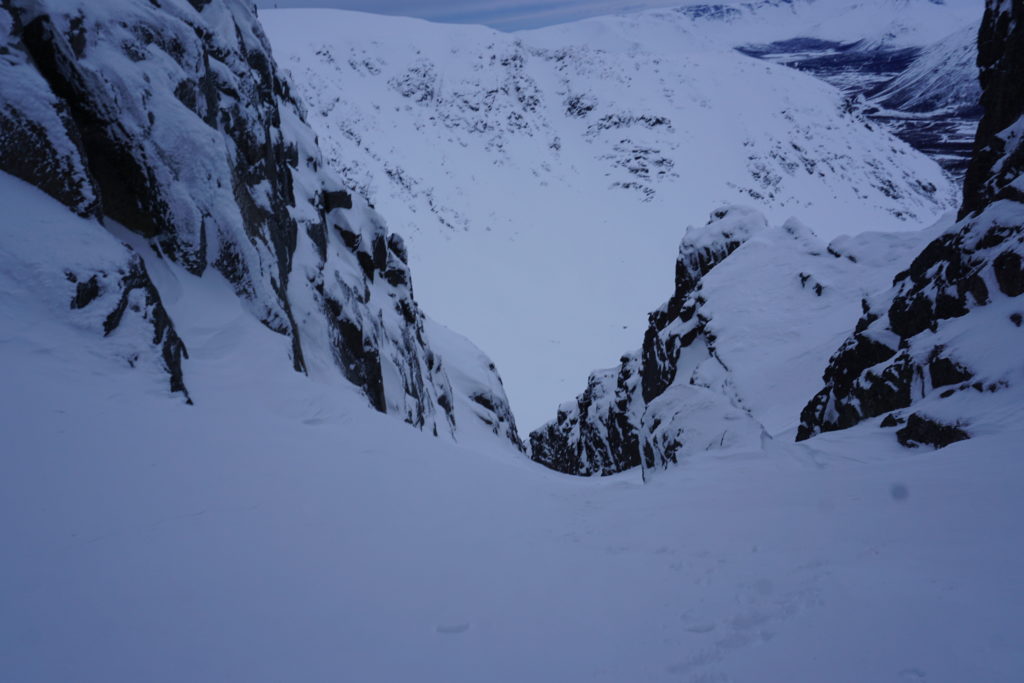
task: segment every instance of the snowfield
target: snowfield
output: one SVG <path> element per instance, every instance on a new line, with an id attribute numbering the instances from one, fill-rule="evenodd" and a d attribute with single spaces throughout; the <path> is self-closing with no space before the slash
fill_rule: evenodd
<path id="1" fill-rule="evenodd" d="M 957 188 L 934 162 L 855 114 L 838 91 L 809 75 L 741 55 L 732 47 L 791 29 L 784 13 L 738 22 L 704 22 L 671 10 L 602 18 L 510 35 L 488 29 L 332 10 L 272 10 L 259 13 L 277 59 L 307 103 L 309 123 L 317 133 L 326 163 L 381 209 L 391 228 L 407 238 L 418 300 L 436 319 L 461 331 L 492 356 L 505 379 L 511 405 L 525 433 L 547 419 L 592 371 L 634 344 L 646 324 L 642 313 L 657 305 L 669 285 L 675 249 L 686 227 L 724 204 L 751 204 L 778 224 L 796 215 L 825 239 L 872 230 L 917 230 L 953 207 Z M 929 23 L 926 9 L 912 32 L 866 24 L 862 30 L 916 38 L 944 35 L 948 12 Z"/>
<path id="2" fill-rule="evenodd" d="M 937 451 L 901 449 L 890 433 L 869 425 L 796 443 L 777 438 L 758 451 L 729 450 L 694 456 L 642 485 L 637 470 L 599 480 L 559 476 L 495 444 L 478 451 L 433 438 L 369 408 L 350 384 L 306 378 L 279 361 L 289 340 L 258 324 L 218 273 L 197 278 L 172 265 L 152 274 L 191 354 L 185 365 L 194 407 L 168 395 L 163 372 L 134 367 L 94 330 L 65 315 L 74 287 L 7 239 L 0 246 L 0 370 L 9 390 L 0 393 L 4 456 L 0 461 L 0 670 L 5 680 L 22 682 L 423 681 L 903 681 L 1012 683 L 1023 669 L 1024 549 L 1020 544 L 1024 474 L 1019 425 Z M 24 235 L 88 233 L 93 244 L 105 244 L 101 230 L 22 182 L 1 176 L 0 196 Z M 67 255 L 90 259 L 69 241 Z"/>

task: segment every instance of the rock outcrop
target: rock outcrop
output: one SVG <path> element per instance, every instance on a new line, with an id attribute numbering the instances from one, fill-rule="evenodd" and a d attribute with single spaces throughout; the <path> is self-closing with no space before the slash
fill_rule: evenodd
<path id="1" fill-rule="evenodd" d="M 960 392 L 1000 393 L 1020 382 L 1024 364 L 1019 350 L 1024 342 L 1014 318 L 1024 304 L 1019 298 L 1024 291 L 1024 93 L 1024 1 L 989 1 L 979 35 L 979 63 L 983 113 L 965 183 L 960 220 L 924 248 L 907 269 L 896 276 L 891 290 L 867 302 L 854 334 L 835 353 L 824 374 L 825 386 L 803 410 L 797 439 L 804 439 L 820 432 L 846 428 L 870 418 L 913 406 L 944 414 L 944 423 L 957 422 L 957 435 L 970 434 L 970 416 L 942 401 Z M 923 428 L 932 418 L 915 413 L 905 429 L 914 434 L 900 437 L 903 443 L 948 444 L 948 430 Z M 928 431 L 947 435 L 940 438 L 913 436 Z"/>
<path id="2" fill-rule="evenodd" d="M 431 349 L 423 315 L 414 299 L 404 244 L 362 198 L 351 196 L 342 180 L 324 167 L 315 137 L 304 121 L 304 110 L 276 66 L 251 3 L 244 0 L 115 0 L 105 1 L 5 0 L 0 11 L 0 169 L 34 184 L 82 216 L 121 225 L 149 242 L 160 255 L 197 276 L 212 268 L 220 272 L 263 325 L 291 339 L 291 363 L 298 372 L 340 372 L 363 391 L 372 406 L 435 434 L 453 436 L 457 430 L 454 395 L 445 367 L 461 358 L 443 358 Z M 122 272 L 121 292 L 142 291 L 173 391 L 184 391 L 183 347 L 138 256 Z M 82 305 L 100 281 L 88 274 L 76 274 Z M 488 399 L 497 412 L 507 412 L 507 400 L 500 390 Z M 492 366 L 480 383 L 501 385 Z M 519 446 L 513 425 L 502 437 Z M 120 316 L 112 313 L 108 323 L 116 328 Z"/>
<path id="3" fill-rule="evenodd" d="M 532 459 L 560 471 L 580 475 L 611 474 L 639 465 L 653 471 L 697 452 L 760 448 L 763 440 L 796 427 L 796 419 L 807 395 L 820 382 L 817 368 L 824 366 L 836 342 L 844 336 L 863 296 L 886 283 L 922 242 L 921 235 L 869 233 L 853 238 L 840 238 L 826 245 L 808 228 L 794 220 L 771 226 L 760 213 L 739 206 L 715 211 L 706 227 L 688 229 L 679 249 L 673 297 L 651 314 L 641 349 L 623 356 L 617 367 L 592 373 L 585 392 L 561 406 L 555 419 L 531 434 Z"/>
<path id="4" fill-rule="evenodd" d="M 530 434 L 532 458 L 553 469 L 575 475 L 608 475 L 640 465 L 643 457 L 651 467 L 656 460 L 674 461 L 681 445 L 678 438 L 667 437 L 663 429 L 656 445 L 644 437 L 662 426 L 660 419 L 652 419 L 649 430 L 642 429 L 647 406 L 664 393 L 676 379 L 679 358 L 684 349 L 699 345 L 702 355 L 714 358 L 714 335 L 706 330 L 707 319 L 699 315 L 703 300 L 700 295 L 701 279 L 755 233 L 765 228 L 765 220 L 758 212 L 740 207 L 729 207 L 716 211 L 705 228 L 688 230 L 677 256 L 674 294 L 663 306 L 649 315 L 649 323 L 641 351 L 622 356 L 619 367 L 594 372 L 590 375 L 586 390 L 574 400 L 560 406 L 556 419 Z"/>

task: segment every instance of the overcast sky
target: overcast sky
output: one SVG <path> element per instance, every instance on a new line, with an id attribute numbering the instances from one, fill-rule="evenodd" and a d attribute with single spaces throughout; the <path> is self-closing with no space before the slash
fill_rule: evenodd
<path id="1" fill-rule="evenodd" d="M 576 20 L 584 17 L 650 8 L 688 4 L 685 0 L 419 0 L 257 0 L 257 5 L 264 8 L 281 7 L 329 7 L 377 13 L 419 17 L 435 21 L 486 24 L 501 30 L 516 30 Z"/>

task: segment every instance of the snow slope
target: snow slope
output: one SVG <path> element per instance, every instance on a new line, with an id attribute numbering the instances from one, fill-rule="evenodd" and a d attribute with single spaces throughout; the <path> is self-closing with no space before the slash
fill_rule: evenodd
<path id="1" fill-rule="evenodd" d="M 67 301 L 29 295 L 57 265 L 44 263 L 27 271 L 0 270 L 0 428 L 5 446 L 0 466 L 0 673 L 18 683 L 305 681 L 764 681 L 1015 682 L 1024 664 L 1019 635 L 1024 629 L 1024 552 L 1019 543 L 1024 473 L 1019 430 L 954 445 L 940 452 L 903 452 L 876 431 L 857 428 L 796 444 L 773 443 L 767 451 L 698 456 L 641 487 L 636 472 L 595 481 L 562 477 L 496 447 L 476 452 L 432 437 L 370 409 L 354 387 L 336 375 L 310 380 L 279 361 L 290 342 L 259 323 L 215 270 L 197 278 L 171 265 L 151 273 L 188 347 L 193 406 L 168 399 L 162 370 L 129 367 L 94 332 L 52 312 Z M 34 188 L 2 175 L 0 189 L 8 228 L 72 235 L 92 227 Z M 72 239 L 64 244 L 81 259 L 89 258 Z"/>
<path id="2" fill-rule="evenodd" d="M 597 19 L 510 36 L 486 29 L 328 10 L 261 11 L 276 56 L 306 101 L 328 163 L 387 214 L 391 226 L 408 237 L 419 300 L 441 321 L 463 331 L 492 355 L 506 378 L 511 403 L 523 427 L 538 425 L 588 372 L 634 340 L 644 325 L 640 314 L 661 299 L 675 249 L 688 216 L 705 215 L 722 203 L 754 203 L 777 223 L 795 214 L 829 231 L 824 238 L 871 229 L 915 230 L 952 206 L 953 185 L 933 162 L 844 109 L 840 93 L 811 77 L 739 55 L 721 41 L 700 38 L 691 20 L 672 11 Z"/>
<path id="3" fill-rule="evenodd" d="M 877 95 L 876 99 L 889 108 L 921 112 L 979 110 L 978 101 L 981 91 L 977 81 L 977 47 L 978 25 L 974 23 L 958 30 L 938 42 L 928 46 L 909 68 Z"/>

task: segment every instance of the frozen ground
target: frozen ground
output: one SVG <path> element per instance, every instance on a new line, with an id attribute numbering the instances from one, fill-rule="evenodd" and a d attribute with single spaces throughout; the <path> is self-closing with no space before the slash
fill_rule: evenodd
<path id="1" fill-rule="evenodd" d="M 940 452 L 901 449 L 890 432 L 870 426 L 794 444 L 780 436 L 759 451 L 696 456 L 642 485 L 637 471 L 598 480 L 560 477 L 510 450 L 477 451 L 442 442 L 371 410 L 343 383 L 320 385 L 280 363 L 287 340 L 259 325 L 215 274 L 200 280 L 173 268 L 153 274 L 191 354 L 185 369 L 195 407 L 167 394 L 164 374 L 120 360 L 107 339 L 72 323 L 48 266 L 31 263 L 12 241 L 3 242 L 0 297 L 0 426 L 4 451 L 0 464 L 0 670 L 5 681 L 35 682 L 412 681 L 770 681 L 1012 683 L 1024 672 L 1024 549 L 1020 544 L 1024 471 L 1020 429 L 956 444 Z M 37 191 L 4 178 L 5 203 L 24 234 L 45 234 L 65 219 L 74 230 L 87 227 Z"/>

